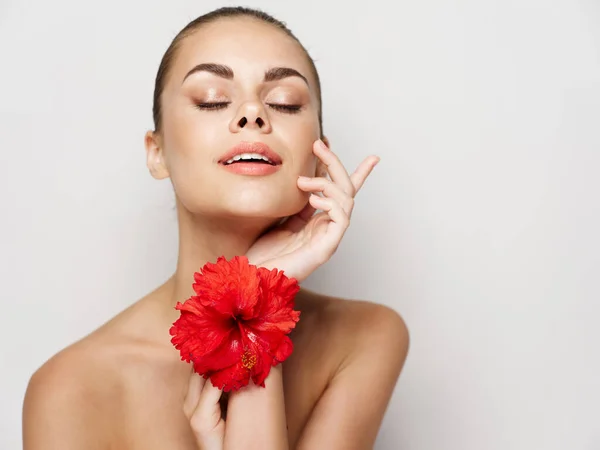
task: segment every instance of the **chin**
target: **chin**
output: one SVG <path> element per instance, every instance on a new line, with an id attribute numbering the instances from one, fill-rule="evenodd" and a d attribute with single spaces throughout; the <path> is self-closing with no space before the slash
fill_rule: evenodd
<path id="1" fill-rule="evenodd" d="M 299 190 L 295 183 L 281 182 L 274 183 L 256 182 L 260 180 L 245 180 L 239 183 L 211 183 L 194 190 L 178 189 L 177 196 L 179 201 L 186 210 L 193 214 L 212 217 L 243 218 L 256 218 L 275 219 L 294 215 L 303 209 L 308 202 L 309 194 Z M 198 195 L 201 192 L 211 193 L 208 195 Z"/>
<path id="2" fill-rule="evenodd" d="M 280 218 L 294 215 L 304 208 L 308 200 L 308 196 L 300 192 L 293 192 L 275 191 L 263 192 L 250 189 L 247 189 L 236 194 L 228 195 L 223 200 L 217 208 L 221 209 L 225 215 L 241 217 L 264 218 Z"/>

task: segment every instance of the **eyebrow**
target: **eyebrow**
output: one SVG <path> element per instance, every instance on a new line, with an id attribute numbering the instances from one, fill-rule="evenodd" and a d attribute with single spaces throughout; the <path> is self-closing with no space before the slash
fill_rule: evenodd
<path id="1" fill-rule="evenodd" d="M 232 69 L 225 65 L 213 63 L 201 63 L 192 68 L 186 75 L 183 80 L 182 83 L 191 75 L 198 72 L 207 72 L 225 79 L 232 80 L 234 77 L 234 73 Z M 290 77 L 300 77 L 308 86 L 309 84 L 307 78 L 295 69 L 287 67 L 277 67 L 266 70 L 264 77 L 264 82 L 270 82 L 279 80 Z"/>

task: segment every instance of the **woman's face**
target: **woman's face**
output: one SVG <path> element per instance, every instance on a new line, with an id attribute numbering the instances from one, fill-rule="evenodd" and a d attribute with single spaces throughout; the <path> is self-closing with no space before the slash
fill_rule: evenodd
<path id="1" fill-rule="evenodd" d="M 315 83 L 307 57 L 298 43 L 275 27 L 249 18 L 219 19 L 204 26 L 183 41 L 171 66 L 162 96 L 162 129 L 160 135 L 149 133 L 146 140 L 149 167 L 157 178 L 169 176 L 181 204 L 191 212 L 215 216 L 282 217 L 297 213 L 307 203 L 307 195 L 297 188 L 298 175 L 314 176 L 318 165 L 311 149 L 314 141 L 319 138 L 318 105 Z M 222 157 L 242 142 L 267 144 L 282 161 L 274 167 L 268 168 L 242 162 L 224 164 Z M 255 168 L 259 174 L 248 175 Z"/>

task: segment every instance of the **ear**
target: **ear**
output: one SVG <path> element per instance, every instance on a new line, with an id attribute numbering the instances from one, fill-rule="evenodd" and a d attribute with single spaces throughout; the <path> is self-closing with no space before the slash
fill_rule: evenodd
<path id="1" fill-rule="evenodd" d="M 147 166 L 151 174 L 154 178 L 159 180 L 170 177 L 166 164 L 160 135 L 156 132 L 150 131 L 146 131 L 144 142 L 145 143 L 147 162 Z"/>
<path id="2" fill-rule="evenodd" d="M 317 157 L 316 177 L 320 177 L 327 178 L 328 176 L 327 168 L 323 162 L 319 159 Z M 330 147 L 330 143 L 327 137 L 324 136 L 320 138 L 325 144 L 329 149 Z"/>

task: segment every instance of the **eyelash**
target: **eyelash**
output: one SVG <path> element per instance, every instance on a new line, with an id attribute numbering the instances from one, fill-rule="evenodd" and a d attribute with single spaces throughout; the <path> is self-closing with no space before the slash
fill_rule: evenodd
<path id="1" fill-rule="evenodd" d="M 268 106 L 278 111 L 283 113 L 290 114 L 298 113 L 301 109 L 301 105 L 292 105 L 272 104 L 268 104 Z M 216 102 L 212 103 L 202 103 L 196 104 L 197 108 L 201 110 L 218 110 L 226 108 L 230 102 Z"/>

